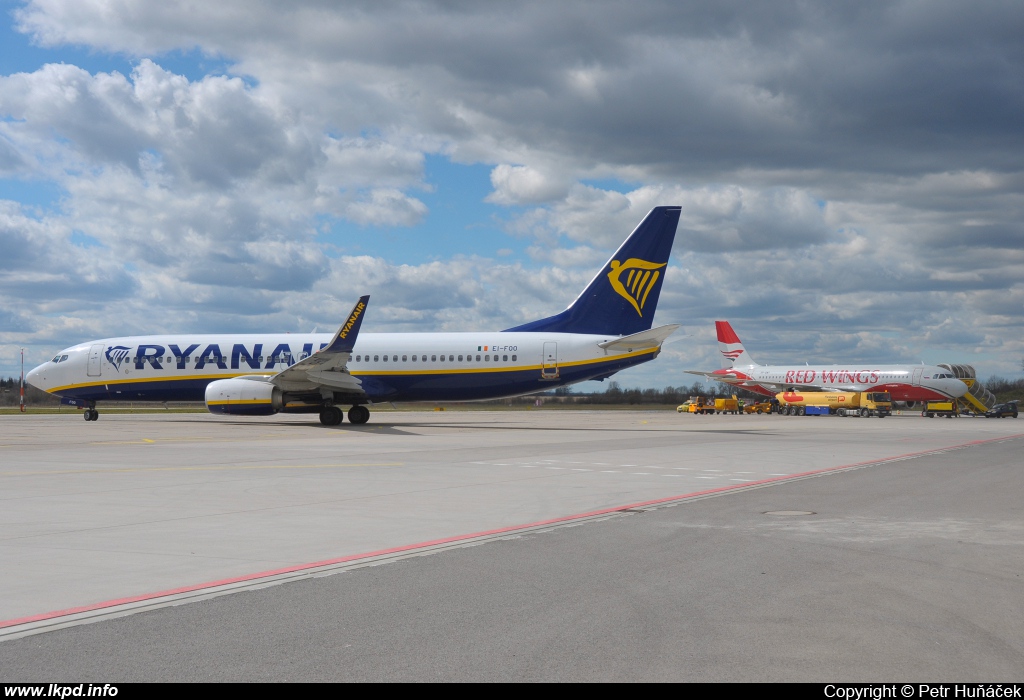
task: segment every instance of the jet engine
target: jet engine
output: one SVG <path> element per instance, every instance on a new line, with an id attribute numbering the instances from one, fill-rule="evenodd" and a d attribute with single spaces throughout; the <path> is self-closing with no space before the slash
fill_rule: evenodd
<path id="1" fill-rule="evenodd" d="M 903 409 L 907 409 L 912 410 L 919 406 L 921 402 L 913 401 L 898 401 L 893 403 L 894 408 Z"/>
<path id="2" fill-rule="evenodd" d="M 273 384 L 262 379 L 230 378 L 211 382 L 207 387 L 205 393 L 206 406 L 211 413 L 231 415 L 271 415 L 281 411 L 284 405 L 281 389 Z"/>

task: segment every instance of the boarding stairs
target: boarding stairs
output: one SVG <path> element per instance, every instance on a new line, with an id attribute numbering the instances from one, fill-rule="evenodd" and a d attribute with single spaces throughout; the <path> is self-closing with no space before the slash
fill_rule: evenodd
<path id="1" fill-rule="evenodd" d="M 957 378 L 964 382 L 968 387 L 968 392 L 961 397 L 957 401 L 960 408 L 974 413 L 983 414 L 996 403 L 996 398 L 976 377 L 975 369 L 970 365 L 941 363 L 937 366 L 947 369 Z"/>

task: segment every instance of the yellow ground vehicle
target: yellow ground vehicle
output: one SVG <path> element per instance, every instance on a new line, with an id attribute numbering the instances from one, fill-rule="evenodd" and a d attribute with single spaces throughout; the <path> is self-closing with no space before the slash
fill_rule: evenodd
<path id="1" fill-rule="evenodd" d="M 933 401 L 927 402 L 922 412 L 922 416 L 927 417 L 944 416 L 948 418 L 959 417 L 960 413 L 957 401 Z"/>
<path id="2" fill-rule="evenodd" d="M 689 412 L 696 414 L 731 413 L 739 414 L 738 398 L 733 394 L 732 398 L 719 398 L 691 397 L 689 403 Z"/>
<path id="3" fill-rule="evenodd" d="M 743 405 L 743 413 L 748 414 L 765 414 L 771 412 L 771 404 L 768 402 L 760 402 L 756 403 Z"/>
<path id="4" fill-rule="evenodd" d="M 775 395 L 779 402 L 780 414 L 793 415 L 831 415 L 868 417 L 869 416 L 885 417 L 892 414 L 891 397 L 888 392 L 784 392 Z"/>

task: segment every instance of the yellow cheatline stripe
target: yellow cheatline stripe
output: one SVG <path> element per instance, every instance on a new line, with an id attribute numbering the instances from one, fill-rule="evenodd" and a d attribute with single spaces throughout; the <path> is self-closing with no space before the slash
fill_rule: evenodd
<path id="1" fill-rule="evenodd" d="M 121 473 L 141 473 L 179 471 L 226 471 L 249 470 L 306 469 L 319 469 L 361 467 L 390 467 L 405 466 L 400 462 L 388 463 L 349 463 L 306 465 L 254 465 L 179 467 L 129 468 L 90 469 L 82 470 L 4 472 L 0 472 L 0 477 L 27 476 L 47 476 L 81 474 Z"/>
<path id="2" fill-rule="evenodd" d="M 257 404 L 268 405 L 273 402 L 269 399 L 249 399 L 245 400 L 240 399 L 236 400 L 210 401 L 207 405 L 255 405 Z"/>
<path id="3" fill-rule="evenodd" d="M 522 366 L 490 367 L 455 369 L 379 370 L 357 371 L 351 369 L 351 363 L 349 367 L 351 375 L 356 377 L 365 375 L 380 376 L 415 375 L 444 375 L 541 371 L 543 367 L 539 364 Z M 212 380 L 232 378 L 243 376 L 273 376 L 263 372 L 245 372 L 243 373 L 155 377 L 149 376 L 132 379 L 123 379 L 93 382 L 56 387 L 48 391 L 53 394 L 65 390 L 95 386 L 116 385 L 129 383 L 145 383 L 196 380 Z M 570 367 L 613 362 L 629 357 L 634 357 L 656 352 L 659 348 L 655 347 L 617 355 L 567 362 L 559 362 L 558 367 Z"/>

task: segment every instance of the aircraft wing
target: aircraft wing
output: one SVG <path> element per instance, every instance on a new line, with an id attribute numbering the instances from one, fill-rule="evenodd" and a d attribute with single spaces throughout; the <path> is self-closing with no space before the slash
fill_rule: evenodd
<path id="1" fill-rule="evenodd" d="M 325 386 L 338 390 L 359 394 L 364 394 L 360 380 L 351 376 L 347 369 L 347 364 L 351 356 L 362 320 L 363 314 L 368 304 L 369 294 L 360 298 L 345 322 L 341 325 L 328 345 L 271 377 L 271 382 L 285 389 L 310 387 L 308 385 Z"/>

